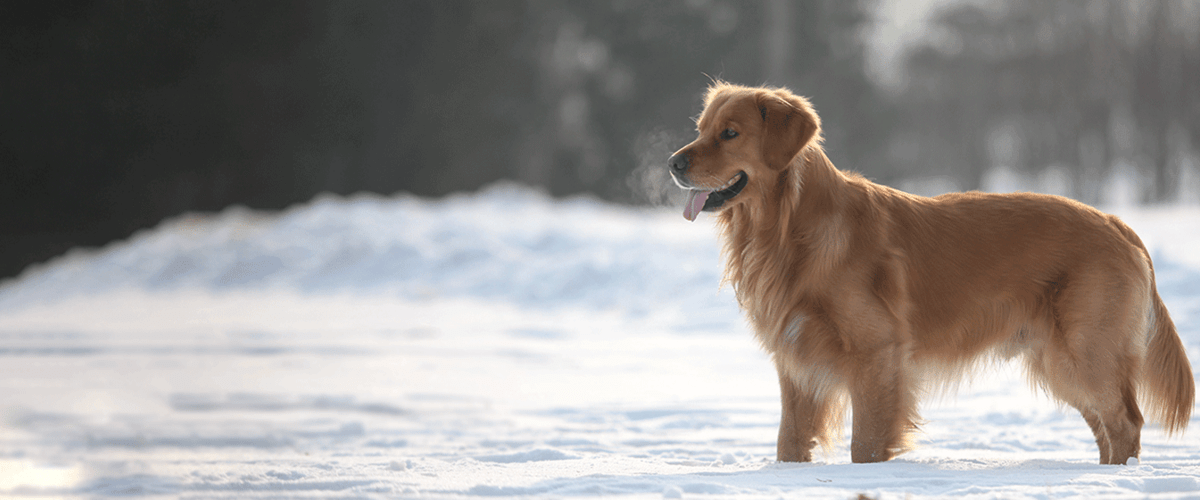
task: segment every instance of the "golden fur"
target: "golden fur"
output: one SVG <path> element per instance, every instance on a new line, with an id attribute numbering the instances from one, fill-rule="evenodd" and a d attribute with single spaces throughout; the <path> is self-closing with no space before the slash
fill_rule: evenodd
<path id="1" fill-rule="evenodd" d="M 1135 233 L 1116 217 L 1063 197 L 1035 194 L 954 193 L 931 198 L 908 194 L 836 169 L 822 150 L 820 120 L 807 100 L 780 88 L 751 88 L 716 82 L 708 91 L 698 125 L 699 137 L 672 156 L 672 173 L 682 186 L 715 191 L 743 171 L 748 178 L 744 188 L 714 210 L 723 235 L 726 275 L 764 348 L 771 353 L 779 375 L 783 410 L 777 450 L 779 461 L 810 461 L 815 444 L 827 448 L 840 429 L 847 401 L 852 406 L 852 461 L 885 461 L 912 447 L 911 436 L 918 424 L 917 397 L 928 385 L 952 384 L 981 360 L 1021 357 L 1030 379 L 1050 395 L 1079 410 L 1095 434 L 1102 463 L 1122 464 L 1139 454 L 1143 419 L 1139 404 L 1171 434 L 1186 429 L 1193 403 L 1194 384 L 1190 365 L 1170 317 L 1156 291 L 1150 256 Z"/>

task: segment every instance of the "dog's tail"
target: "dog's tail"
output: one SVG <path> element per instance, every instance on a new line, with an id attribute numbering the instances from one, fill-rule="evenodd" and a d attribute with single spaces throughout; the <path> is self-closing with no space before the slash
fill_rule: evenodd
<path id="1" fill-rule="evenodd" d="M 1195 382 L 1185 349 L 1167 309 L 1157 291 L 1152 260 L 1144 244 L 1132 229 L 1113 215 L 1111 220 L 1129 242 L 1142 251 L 1148 265 L 1150 288 L 1152 300 L 1150 313 L 1149 334 L 1146 356 L 1141 369 L 1142 394 L 1140 398 L 1141 405 L 1151 420 L 1159 422 L 1169 435 L 1184 432 L 1189 422 L 1195 398 Z"/>
<path id="2" fill-rule="evenodd" d="M 1147 356 L 1143 365 L 1142 379 L 1146 390 L 1145 409 L 1151 420 L 1160 422 L 1166 432 L 1172 434 L 1184 431 L 1188 425 L 1194 401 L 1194 378 L 1184 347 L 1166 308 L 1156 290 L 1152 288 L 1153 299 Z"/>

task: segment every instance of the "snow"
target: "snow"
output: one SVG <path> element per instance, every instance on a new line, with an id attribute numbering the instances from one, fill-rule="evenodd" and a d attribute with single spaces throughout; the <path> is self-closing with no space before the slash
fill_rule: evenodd
<path id="1" fill-rule="evenodd" d="M 1200 498 L 1200 433 L 1168 438 L 1157 426 L 1144 429 L 1141 461 L 1127 466 L 1103 466 L 1083 418 L 1035 394 L 1009 365 L 977 375 L 953 396 L 925 400 L 920 448 L 886 464 L 850 464 L 847 442 L 812 465 L 773 462 L 780 403 L 774 369 L 748 330 L 728 288 L 720 289 L 719 243 L 708 215 L 688 224 L 676 208 L 623 208 L 587 198 L 556 200 L 517 185 L 497 185 L 480 192 L 434 200 L 411 197 L 322 197 L 278 214 L 238 209 L 184 216 L 99 250 L 71 252 L 0 287 L 0 497 L 59 498 L 354 498 L 607 497 L 634 498 L 886 498 Z M 1200 345 L 1200 211 L 1194 208 L 1123 208 L 1120 213 L 1141 235 L 1156 259 L 1158 285 L 1193 359 Z"/>

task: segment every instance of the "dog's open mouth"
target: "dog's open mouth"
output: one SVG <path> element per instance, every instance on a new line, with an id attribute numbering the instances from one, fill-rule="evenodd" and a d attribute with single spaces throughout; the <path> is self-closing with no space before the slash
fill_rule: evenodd
<path id="1" fill-rule="evenodd" d="M 738 195 L 747 184 L 748 178 L 744 171 L 740 171 L 724 185 L 715 190 L 690 189 L 688 193 L 688 199 L 684 209 L 684 217 L 693 222 L 701 211 L 710 211 L 720 207 L 727 201 Z"/>

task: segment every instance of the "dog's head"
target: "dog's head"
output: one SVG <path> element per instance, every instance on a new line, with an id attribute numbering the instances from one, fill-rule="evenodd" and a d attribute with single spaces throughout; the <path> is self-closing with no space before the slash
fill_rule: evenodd
<path id="1" fill-rule="evenodd" d="M 772 185 L 782 171 L 790 167 L 795 157 L 810 144 L 820 140 L 820 121 L 807 99 L 780 88 L 752 88 L 717 82 L 710 87 L 705 99 L 705 107 L 697 122 L 698 138 L 672 155 L 668 161 L 669 171 L 678 186 L 689 191 L 684 216 L 693 221 L 700 211 L 720 211 L 744 202 Z"/>

